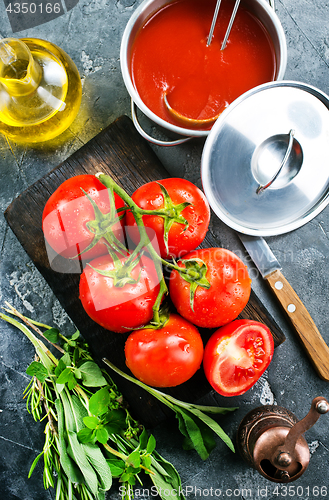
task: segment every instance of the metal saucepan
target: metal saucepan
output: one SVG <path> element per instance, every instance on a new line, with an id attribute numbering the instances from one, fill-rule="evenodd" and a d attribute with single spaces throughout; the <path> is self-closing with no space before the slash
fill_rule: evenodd
<path id="1" fill-rule="evenodd" d="M 148 108 L 140 97 L 133 83 L 130 68 L 131 51 L 136 35 L 146 20 L 162 7 L 170 3 L 168 0 L 144 0 L 131 17 L 126 27 L 122 38 L 120 55 L 121 69 L 124 82 L 132 101 L 132 117 L 135 125 L 140 134 L 149 141 L 161 145 L 174 145 L 184 142 L 192 137 L 204 137 L 209 134 L 209 130 L 198 130 L 182 126 L 173 125 L 159 117 Z M 242 0 L 241 5 L 244 5 L 251 13 L 257 17 L 267 30 L 273 42 L 276 58 L 277 67 L 276 71 L 275 80 L 279 80 L 283 79 L 287 62 L 287 51 L 285 35 L 280 22 L 272 7 L 264 0 Z M 167 142 L 154 139 L 144 132 L 138 121 L 136 113 L 136 106 L 152 121 L 170 131 L 185 137 L 174 141 Z"/>

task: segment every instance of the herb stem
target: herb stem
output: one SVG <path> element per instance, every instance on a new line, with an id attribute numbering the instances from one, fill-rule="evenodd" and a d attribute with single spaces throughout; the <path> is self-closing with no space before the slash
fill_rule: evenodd
<path id="1" fill-rule="evenodd" d="M 38 339 L 25 325 L 23 325 L 16 320 L 0 312 L 0 318 L 10 323 L 22 331 L 32 343 L 34 346 L 38 355 L 42 361 L 42 362 L 47 369 L 50 375 L 52 369 L 54 365 L 56 366 L 58 362 L 57 358 L 52 354 L 50 350 L 46 348 L 45 344 Z"/>
<path id="2" fill-rule="evenodd" d="M 51 342 L 46 338 L 42 332 L 37 326 L 46 327 L 44 328 L 49 329 L 51 328 L 46 325 L 44 325 L 40 323 L 35 322 L 24 316 L 15 309 L 12 305 L 7 302 L 5 302 L 5 303 L 9 309 L 4 309 L 9 313 L 14 315 L 21 319 L 22 321 L 35 331 L 43 338 L 53 345 L 57 350 L 63 354 L 64 354 L 64 350 L 59 346 L 58 345 Z"/>
<path id="3" fill-rule="evenodd" d="M 136 480 L 142 485 L 140 472 L 147 473 L 155 485 L 167 484 L 173 492 L 169 499 L 159 491 L 162 500 L 184 500 L 184 496 L 181 492 L 181 480 L 175 468 L 155 451 L 156 442 L 153 436 L 149 436 L 144 427 L 131 417 L 121 394 L 108 373 L 100 368 L 93 360 L 87 345 L 83 340 L 79 340 L 79 331 L 68 338 L 46 325 L 44 335 L 39 328 L 33 329 L 48 341 L 61 342 L 65 354 L 58 359 L 51 353 L 47 347 L 26 325 L 31 326 L 32 321 L 18 313 L 13 307 L 9 305 L 8 312 L 19 318 L 23 323 L 0 312 L 0 318 L 22 331 L 32 343 L 36 352 L 36 358 L 25 371 L 32 377 L 24 393 L 27 398 L 27 409 L 36 421 L 47 419 L 44 432 L 45 436 L 43 449 L 33 461 L 29 473 L 30 477 L 40 459 L 43 458 L 43 478 L 45 490 L 51 487 L 55 488 L 55 500 L 100 500 L 105 498 L 105 492 L 112 487 L 112 477 L 118 477 L 125 490 L 123 498 L 132 500 L 134 496 L 133 486 Z M 113 457 L 109 460 L 105 460 L 107 451 Z"/>
<path id="4" fill-rule="evenodd" d="M 193 443 L 194 447 L 198 452 L 201 458 L 205 459 L 209 456 L 209 452 L 202 439 L 202 431 L 198 427 L 197 420 L 208 427 L 219 436 L 230 449 L 234 452 L 234 446 L 231 440 L 217 422 L 204 413 L 215 413 L 222 414 L 227 412 L 236 410 L 236 408 L 230 408 L 210 407 L 192 404 L 181 401 L 173 397 L 147 385 L 139 380 L 132 377 L 121 370 L 107 359 L 103 357 L 103 362 L 119 375 L 139 386 L 148 392 L 161 402 L 174 411 L 179 418 L 184 420 L 187 434 Z M 193 431 L 189 430 L 191 425 L 194 427 Z"/>

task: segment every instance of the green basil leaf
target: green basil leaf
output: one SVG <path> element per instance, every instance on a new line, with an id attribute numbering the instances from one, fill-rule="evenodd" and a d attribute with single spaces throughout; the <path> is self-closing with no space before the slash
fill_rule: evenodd
<path id="1" fill-rule="evenodd" d="M 152 461 L 150 456 L 145 456 L 144 458 L 143 456 L 142 462 L 143 466 L 147 469 L 150 469 Z M 149 474 L 151 472 L 146 471 L 144 472 Z"/>
<path id="2" fill-rule="evenodd" d="M 99 419 L 97 417 L 91 416 L 85 416 L 83 419 L 84 424 L 90 429 L 96 429 L 99 423 Z"/>
<path id="3" fill-rule="evenodd" d="M 82 365 L 78 366 L 82 376 L 83 385 L 90 387 L 101 387 L 107 385 L 107 381 L 103 376 L 100 368 L 95 362 L 91 361 L 85 361 Z"/>
<path id="4" fill-rule="evenodd" d="M 216 446 L 216 442 L 214 438 L 214 434 L 211 428 L 209 427 L 201 421 L 198 421 L 197 424 L 200 430 L 202 437 L 204 445 L 208 453 L 209 455 Z"/>
<path id="5" fill-rule="evenodd" d="M 93 442 L 94 438 L 93 431 L 89 428 L 84 428 L 80 430 L 77 435 L 80 443 Z"/>
<path id="6" fill-rule="evenodd" d="M 152 465 L 150 468 L 153 474 L 148 475 L 156 487 L 158 492 L 164 491 L 168 492 L 168 496 L 166 495 L 166 500 L 186 500 L 184 495 L 180 477 L 178 473 L 174 467 L 171 463 L 167 461 L 156 452 L 151 455 Z"/>
<path id="7" fill-rule="evenodd" d="M 148 440 L 146 450 L 148 454 L 151 454 L 154 450 L 156 446 L 156 441 L 153 435 L 151 435 Z"/>
<path id="8" fill-rule="evenodd" d="M 89 410 L 91 414 L 97 416 L 102 415 L 108 411 L 108 406 L 110 402 L 110 397 L 108 389 L 104 387 L 96 392 L 90 399 L 89 402 Z"/>
<path id="9" fill-rule="evenodd" d="M 63 363 L 62 359 L 59 359 L 59 361 L 56 367 L 54 372 L 57 378 L 60 374 L 61 374 L 61 372 L 65 370 L 66 366 L 64 362 Z"/>
<path id="10" fill-rule="evenodd" d="M 109 435 L 110 434 L 121 434 L 122 428 L 121 426 L 115 423 L 109 423 L 111 424 L 106 424 L 105 427 Z"/>
<path id="11" fill-rule="evenodd" d="M 71 372 L 71 368 L 67 367 L 61 372 L 57 379 L 57 383 L 60 384 L 64 384 L 68 382 L 70 378 Z"/>
<path id="12" fill-rule="evenodd" d="M 70 340 L 77 340 L 80 336 L 80 332 L 78 330 L 71 336 Z"/>
<path id="13" fill-rule="evenodd" d="M 126 421 L 126 413 L 124 410 L 120 409 L 115 409 L 107 412 L 104 418 L 104 422 L 110 424 L 115 424 L 122 428 L 122 429 L 126 429 L 127 426 Z M 144 431 L 145 430 L 143 430 L 142 435 Z"/>
<path id="14" fill-rule="evenodd" d="M 107 462 L 111 470 L 112 476 L 115 477 L 119 477 L 121 476 L 125 469 L 125 465 L 124 461 L 115 459 L 106 459 Z"/>
<path id="15" fill-rule="evenodd" d="M 178 424 L 179 430 L 181 433 L 185 438 L 189 438 L 185 423 L 185 421 L 182 414 L 178 411 L 176 411 L 176 417 L 178 420 Z"/>
<path id="16" fill-rule="evenodd" d="M 76 366 L 77 366 L 78 363 L 80 358 L 80 350 L 79 348 L 75 348 L 73 352 L 73 358 L 72 356 L 73 365 Z M 80 374 L 80 377 L 77 378 L 82 378 L 81 373 L 79 370 Z"/>
<path id="17" fill-rule="evenodd" d="M 141 471 L 141 467 L 137 467 L 137 468 L 130 466 L 129 466 L 126 468 L 126 472 L 132 475 L 135 475 L 140 473 Z"/>
<path id="18" fill-rule="evenodd" d="M 143 428 L 143 430 L 139 437 L 139 447 L 141 450 L 145 450 L 147 446 L 148 440 L 148 434 L 145 428 Z"/>
<path id="19" fill-rule="evenodd" d="M 46 337 L 50 342 L 55 343 L 55 344 L 59 342 L 59 335 L 60 331 L 56 328 L 51 328 L 43 332 L 44 337 Z"/>
<path id="20" fill-rule="evenodd" d="M 126 482 L 131 485 L 135 485 L 136 481 L 135 475 L 130 473 L 124 472 L 121 476 L 120 480 L 122 483 Z"/>
<path id="21" fill-rule="evenodd" d="M 60 359 L 62 360 L 66 367 L 72 366 L 71 365 L 71 359 L 69 353 L 65 353 Z"/>
<path id="22" fill-rule="evenodd" d="M 42 363 L 35 361 L 33 361 L 26 370 L 26 373 L 31 376 L 35 376 L 42 384 L 45 381 L 48 376 L 48 372 L 46 368 Z"/>
<path id="23" fill-rule="evenodd" d="M 126 463 L 130 466 L 134 468 L 138 468 L 140 467 L 141 459 L 140 454 L 138 450 L 134 450 L 127 458 Z"/>
<path id="24" fill-rule="evenodd" d="M 73 372 L 71 370 L 71 372 L 68 379 L 67 384 L 68 384 L 68 388 L 71 390 L 77 385 L 77 381 L 75 377 Z"/>
<path id="25" fill-rule="evenodd" d="M 189 404 L 188 406 L 188 410 L 193 412 L 193 410 L 198 410 L 206 413 L 215 414 L 226 414 L 226 413 L 235 411 L 239 409 L 238 407 L 224 407 L 210 406 L 194 404 Z"/>
<path id="26" fill-rule="evenodd" d="M 109 434 L 106 428 L 104 427 L 100 427 L 102 428 L 97 429 L 96 433 L 96 437 L 99 442 L 103 444 L 106 444 L 108 440 L 109 436 Z"/>

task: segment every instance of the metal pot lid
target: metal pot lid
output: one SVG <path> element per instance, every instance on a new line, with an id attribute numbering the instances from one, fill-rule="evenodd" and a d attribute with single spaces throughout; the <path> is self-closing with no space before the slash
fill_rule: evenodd
<path id="1" fill-rule="evenodd" d="M 301 226 L 316 216 L 329 203 L 329 97 L 318 89 L 299 82 L 278 81 L 261 85 L 247 92 L 234 101 L 222 114 L 213 127 L 205 143 L 201 164 L 201 174 L 204 191 L 212 208 L 218 217 L 231 227 L 246 234 L 267 236 L 285 233 Z"/>

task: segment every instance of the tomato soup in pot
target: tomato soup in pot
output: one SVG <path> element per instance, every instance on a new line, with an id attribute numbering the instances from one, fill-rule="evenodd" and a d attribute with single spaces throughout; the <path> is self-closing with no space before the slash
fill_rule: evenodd
<path id="1" fill-rule="evenodd" d="M 274 47 L 270 36 L 260 20 L 241 4 L 239 8 L 225 48 L 221 50 L 223 40 L 232 12 L 234 4 L 233 0 L 222 0 L 213 36 L 209 47 L 207 41 L 215 6 L 217 0 L 179 0 L 165 5 L 147 19 L 138 32 L 132 45 L 130 64 L 130 71 L 133 84 L 145 105 L 155 114 L 167 122 L 180 126 L 185 119 L 189 120 L 189 128 L 211 129 L 211 119 L 216 117 L 238 97 L 246 91 L 263 83 L 275 80 L 277 65 Z"/>

